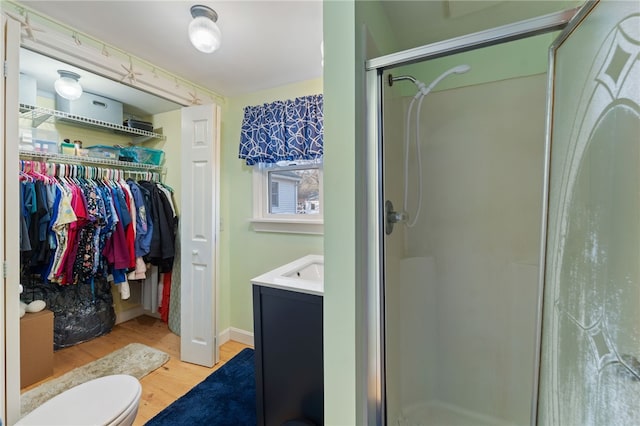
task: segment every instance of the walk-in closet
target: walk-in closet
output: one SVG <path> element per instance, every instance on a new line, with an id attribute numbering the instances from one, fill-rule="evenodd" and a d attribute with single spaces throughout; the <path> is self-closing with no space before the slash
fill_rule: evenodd
<path id="1" fill-rule="evenodd" d="M 47 38 L 30 38 L 21 24 L 27 17 L 19 9 L 3 21 L 7 80 L 4 93 L 5 116 L 4 120 L 5 146 L 1 159 L 5 169 L 2 174 L 5 240 L 16 242 L 4 246 L 6 291 L 4 295 L 6 340 L 4 348 L 7 423 L 12 424 L 20 415 L 20 393 L 54 377 L 53 353 L 90 342 L 113 331 L 114 326 L 138 318 L 176 335 L 178 359 L 210 367 L 219 359 L 215 320 L 215 290 L 218 178 L 219 108 L 213 93 L 204 101 L 191 97 L 196 89 L 126 54 L 111 46 L 95 45 L 95 41 L 40 19 Z M 55 81 L 69 78 L 82 86 L 80 96 L 62 97 Z M 135 341 L 141 337 L 123 338 L 130 326 L 118 329 L 118 341 Z M 186 249 L 192 255 L 185 260 L 179 253 Z M 184 214 L 188 224 L 181 223 Z"/>
<path id="2" fill-rule="evenodd" d="M 179 218 L 174 199 L 174 188 L 165 182 L 166 172 L 163 147 L 167 140 L 162 128 L 153 127 L 153 115 L 177 109 L 180 105 L 143 95 L 133 88 L 120 87 L 120 101 L 117 92 L 109 87 L 115 84 L 83 70 L 76 70 L 85 88 L 79 99 L 70 101 L 50 89 L 48 76 L 77 68 L 26 49 L 20 49 L 19 177 L 20 243 L 20 299 L 27 314 L 36 314 L 44 305 L 43 314 L 25 316 L 30 322 L 39 321 L 33 329 L 21 324 L 21 351 L 33 352 L 33 345 L 42 345 L 39 351 L 44 357 L 49 352 L 85 342 L 110 332 L 114 325 L 141 315 L 158 317 L 179 333 L 179 305 L 174 306 L 169 325 L 171 283 L 176 254 L 176 236 Z M 42 366 L 49 358 L 27 358 L 21 353 L 21 388 L 46 378 L 47 369 L 36 375 L 31 363 Z M 53 315 L 53 347 L 48 334 L 42 331 Z M 138 103 L 143 101 L 147 104 L 141 108 Z"/>

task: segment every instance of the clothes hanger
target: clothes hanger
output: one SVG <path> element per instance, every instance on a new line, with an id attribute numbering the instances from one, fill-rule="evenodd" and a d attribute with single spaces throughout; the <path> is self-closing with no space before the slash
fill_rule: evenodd
<path id="1" fill-rule="evenodd" d="M 162 185 L 164 187 L 168 190 L 173 194 L 175 192 L 173 188 L 165 183 L 163 182 L 158 182 L 158 184 Z"/>

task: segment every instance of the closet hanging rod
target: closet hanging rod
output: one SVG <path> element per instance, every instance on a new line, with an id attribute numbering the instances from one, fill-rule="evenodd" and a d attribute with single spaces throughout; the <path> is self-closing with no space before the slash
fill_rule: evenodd
<path id="1" fill-rule="evenodd" d="M 138 180 L 147 180 L 162 183 L 169 191 L 174 192 L 171 188 L 162 182 L 162 173 L 155 171 L 145 170 L 120 169 L 92 166 L 86 164 L 78 165 L 66 164 L 58 162 L 36 162 L 29 160 L 20 160 L 20 176 L 25 179 L 34 178 L 39 179 L 45 177 L 64 177 L 94 179 L 99 178 L 113 180 L 111 179 L 119 180 L 134 177 Z M 32 175 L 33 171 L 36 175 Z"/>
<path id="2" fill-rule="evenodd" d="M 20 158 L 38 159 L 43 161 L 50 160 L 54 162 L 62 162 L 67 164 L 84 165 L 106 165 L 126 169 L 130 169 L 134 171 L 146 170 L 151 171 L 156 171 L 162 173 L 164 171 L 162 166 L 140 163 L 135 163 L 110 159 L 105 159 L 93 157 L 80 157 L 72 155 L 34 151 L 20 150 L 19 153 Z"/>

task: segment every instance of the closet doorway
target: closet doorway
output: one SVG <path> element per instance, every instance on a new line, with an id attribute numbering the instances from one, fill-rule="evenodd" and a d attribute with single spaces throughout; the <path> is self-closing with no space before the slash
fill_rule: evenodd
<path id="1" fill-rule="evenodd" d="M 167 110 L 172 124 L 163 128 L 168 140 L 156 147 L 165 151 L 164 178 L 175 190 L 174 196 L 181 228 L 176 237 L 176 256 L 174 266 L 179 272 L 180 282 L 188 282 L 180 291 L 180 310 L 181 360 L 210 367 L 218 361 L 218 347 L 216 323 L 216 288 L 218 216 L 219 184 L 219 132 L 220 108 L 214 104 L 187 108 L 188 102 L 176 95 L 170 97 L 170 91 L 154 91 L 146 87 L 147 91 L 137 91 L 142 100 L 173 105 Z M 20 24 L 9 18 L 3 26 L 7 27 L 4 53 L 8 69 L 4 94 L 5 116 L 4 123 L 3 176 L 7 190 L 16 179 L 20 154 L 17 144 L 8 143 L 18 137 L 19 108 L 18 77 L 21 70 L 20 49 L 27 49 L 68 64 L 73 60 L 72 66 L 83 70 L 83 74 L 107 75 L 108 63 L 96 64 L 65 50 L 65 46 L 62 42 L 53 47 L 42 45 L 24 45 L 34 42 L 24 38 L 20 41 Z M 3 296 L 5 340 L 0 345 L 6 368 L 0 373 L 3 377 L 5 396 L 2 401 L 2 419 L 9 424 L 14 423 L 20 417 L 19 320 L 17 305 L 19 298 L 20 267 L 18 246 L 11 242 L 19 240 L 19 213 L 3 208 L 3 242 L 5 265 L 5 292 Z M 17 190 L 4 191 L 3 202 L 5 206 L 19 204 Z M 134 90 L 116 80 L 104 79 L 106 83 L 128 90 Z M 199 194 L 197 201 L 183 194 Z M 187 252 L 190 256 L 179 256 Z"/>

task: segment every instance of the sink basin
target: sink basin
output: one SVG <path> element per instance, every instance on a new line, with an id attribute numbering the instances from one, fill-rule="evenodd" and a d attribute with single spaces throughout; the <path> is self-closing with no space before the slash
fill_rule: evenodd
<path id="1" fill-rule="evenodd" d="M 324 266 L 323 259 L 310 259 L 310 262 L 304 262 L 300 267 L 296 267 L 292 270 L 281 275 L 275 278 L 299 279 L 317 281 L 323 281 L 323 272 Z"/>
<path id="2" fill-rule="evenodd" d="M 322 295 L 324 286 L 324 258 L 320 255 L 308 255 L 276 268 L 251 280 L 252 284 L 256 285 L 260 285 L 311 294 Z"/>

